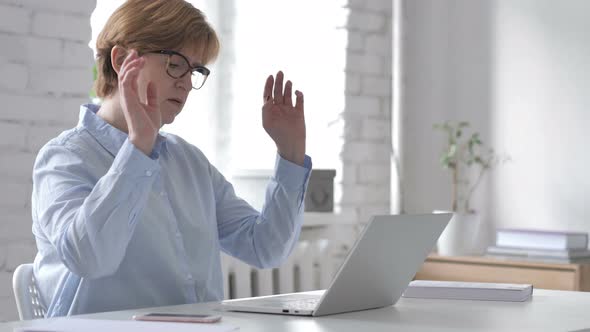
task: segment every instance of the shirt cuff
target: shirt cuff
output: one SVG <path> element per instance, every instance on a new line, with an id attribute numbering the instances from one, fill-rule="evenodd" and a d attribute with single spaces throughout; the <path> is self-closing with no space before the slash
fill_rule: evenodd
<path id="1" fill-rule="evenodd" d="M 127 139 L 122 146 L 116 156 L 112 166 L 113 170 L 119 173 L 130 175 L 133 177 L 154 177 L 160 170 L 160 165 L 157 159 L 153 159 L 146 155 L 138 149 Z"/>
<path id="2" fill-rule="evenodd" d="M 275 164 L 275 173 L 274 177 L 277 182 L 290 191 L 295 191 L 304 190 L 309 179 L 309 177 L 312 167 L 312 159 L 307 155 L 305 155 L 303 166 L 293 163 L 283 158 L 277 152 Z"/>

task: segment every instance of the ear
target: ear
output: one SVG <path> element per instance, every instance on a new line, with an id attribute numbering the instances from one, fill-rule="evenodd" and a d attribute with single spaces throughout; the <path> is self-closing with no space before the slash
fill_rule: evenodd
<path id="1" fill-rule="evenodd" d="M 111 50 L 111 63 L 115 72 L 119 74 L 121 67 L 127 55 L 127 50 L 119 45 L 115 45 Z"/>

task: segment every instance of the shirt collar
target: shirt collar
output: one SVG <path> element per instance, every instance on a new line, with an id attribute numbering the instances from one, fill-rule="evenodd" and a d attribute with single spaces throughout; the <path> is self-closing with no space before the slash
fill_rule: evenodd
<path id="1" fill-rule="evenodd" d="M 100 108 L 100 105 L 92 104 L 85 104 L 80 106 L 80 113 L 78 126 L 84 128 L 111 154 L 115 156 L 128 138 L 128 134 L 114 127 L 96 114 Z M 159 133 L 155 143 L 151 157 L 153 158 L 157 158 L 166 146 L 166 138 L 163 133 Z"/>

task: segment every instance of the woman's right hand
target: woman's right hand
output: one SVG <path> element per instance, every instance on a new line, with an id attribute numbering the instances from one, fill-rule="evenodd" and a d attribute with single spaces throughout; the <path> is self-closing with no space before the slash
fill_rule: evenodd
<path id="1" fill-rule="evenodd" d="M 158 102 L 156 87 L 153 82 L 148 82 L 147 87 L 147 103 L 143 103 L 140 99 L 138 84 L 138 80 L 139 74 L 145 63 L 145 58 L 139 57 L 136 50 L 132 50 L 125 59 L 120 70 L 118 84 L 123 112 L 126 120 L 130 142 L 145 154 L 149 156 L 152 152 L 161 124 L 161 114 Z"/>

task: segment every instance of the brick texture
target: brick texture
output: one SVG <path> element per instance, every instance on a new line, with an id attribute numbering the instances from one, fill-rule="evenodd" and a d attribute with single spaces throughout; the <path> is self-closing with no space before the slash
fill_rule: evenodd
<path id="1" fill-rule="evenodd" d="M 36 35 L 84 42 L 91 38 L 90 20 L 86 16 L 82 16 L 74 14 L 43 12 L 36 12 L 33 17 L 32 26 L 32 32 Z M 78 27 L 74 29 L 71 27 Z"/>
<path id="2" fill-rule="evenodd" d="M 88 95 L 92 82 L 92 52 L 86 45 L 90 39 L 90 15 L 96 4 L 96 0 L 62 0 L 56 1 L 34 0 L 0 0 L 0 44 L 7 46 L 0 48 L 0 102 L 2 106 L 0 113 L 0 245 L 0 321 L 18 320 L 12 288 L 12 275 L 15 268 L 22 263 L 32 262 L 37 250 L 31 230 L 31 205 L 30 200 L 32 188 L 31 175 L 34 160 L 40 147 L 60 132 L 76 124 L 80 104 L 89 101 Z"/>
<path id="3" fill-rule="evenodd" d="M 22 34 L 26 34 L 30 30 L 31 20 L 31 12 L 29 9 L 21 8 L 16 6 L 12 6 L 0 5 L 0 32 L 6 32 Z"/>
<path id="4" fill-rule="evenodd" d="M 341 155 L 343 165 L 342 184 L 342 208 L 355 213 L 359 224 L 365 224 L 373 214 L 389 213 L 390 199 L 391 119 L 392 77 L 391 67 L 392 59 L 392 1 L 370 0 L 348 0 L 350 12 L 347 28 L 349 33 L 348 38 L 346 74 L 346 103 L 344 115 L 345 122 L 344 143 Z"/>

